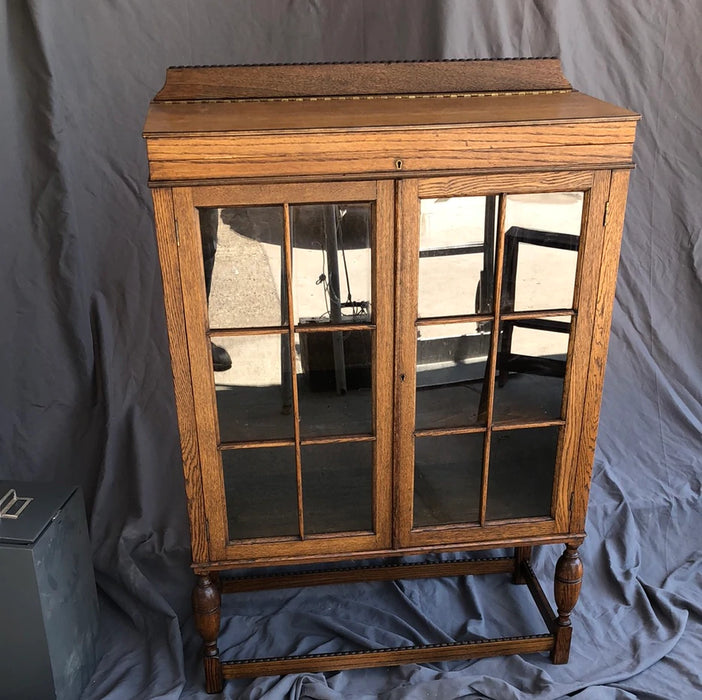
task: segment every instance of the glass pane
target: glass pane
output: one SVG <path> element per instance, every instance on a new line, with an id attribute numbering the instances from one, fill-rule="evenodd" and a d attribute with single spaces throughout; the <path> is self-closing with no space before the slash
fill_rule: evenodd
<path id="1" fill-rule="evenodd" d="M 492 432 L 488 487 L 486 519 L 490 520 L 545 516 L 550 516 L 553 481 L 559 431 L 558 425 L 544 428 L 498 431 Z"/>
<path id="2" fill-rule="evenodd" d="M 302 446 L 301 457 L 303 480 L 303 497 L 306 534 L 315 534 L 350 531 L 373 531 L 372 504 L 373 442 L 367 442 Z"/>
<path id="3" fill-rule="evenodd" d="M 320 323 L 368 323 L 371 317 L 371 204 L 326 204 L 322 205 L 296 205 L 291 207 L 293 258 L 293 293 L 296 324 Z"/>
<path id="4" fill-rule="evenodd" d="M 455 523 L 470 523 L 479 521 L 479 514 L 484 436 L 483 432 L 467 434 L 432 437 L 420 437 L 415 439 L 414 518 L 414 527 L 419 527 Z"/>
<path id="5" fill-rule="evenodd" d="M 468 426 L 478 423 L 485 424 L 486 420 L 487 396 L 485 380 L 490 343 L 492 322 L 480 323 L 444 324 L 419 327 L 417 344 L 416 401 L 416 429 Z"/>
<path id="6" fill-rule="evenodd" d="M 583 192 L 512 195 L 507 196 L 505 231 L 504 272 L 501 307 L 504 312 L 564 308 L 572 308 L 577 260 L 582 220 Z"/>
<path id="7" fill-rule="evenodd" d="M 495 394 L 493 419 L 495 423 L 504 422 L 520 423 L 561 418 L 567 353 L 571 323 L 569 317 L 557 317 L 550 319 L 526 319 L 518 321 L 502 321 L 498 360 L 498 379 Z"/>
<path id="8" fill-rule="evenodd" d="M 454 197 L 437 199 L 422 199 L 420 205 L 420 228 L 418 286 L 418 317 L 432 317 L 480 313 L 488 315 L 492 310 L 494 271 L 495 223 L 495 197 Z"/>
<path id="9" fill-rule="evenodd" d="M 286 447 L 221 450 L 229 532 L 229 540 L 240 539 L 298 535 L 296 470 L 294 446 Z"/>
<path id="10" fill-rule="evenodd" d="M 359 330 L 340 332 L 312 332 L 296 334 L 298 396 L 300 416 L 300 432 L 302 437 L 373 433 L 372 396 L 371 383 L 372 331 Z"/>
<path id="11" fill-rule="evenodd" d="M 284 290 L 283 234 L 284 228 L 282 207 L 267 207 L 199 208 L 199 217 L 210 329 L 277 326 L 286 325 L 287 308 Z"/>
<path id="12" fill-rule="evenodd" d="M 233 337 L 212 337 L 212 349 L 220 438 L 221 442 L 293 438 L 292 397 L 289 357 L 289 336 L 285 334 Z"/>

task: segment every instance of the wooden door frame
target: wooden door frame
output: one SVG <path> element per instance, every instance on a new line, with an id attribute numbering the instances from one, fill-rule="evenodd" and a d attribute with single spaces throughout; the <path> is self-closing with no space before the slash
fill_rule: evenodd
<path id="1" fill-rule="evenodd" d="M 395 376 L 395 404 L 396 408 L 394 480 L 394 547 L 403 547 L 440 545 L 450 542 L 475 542 L 524 536 L 550 536 L 572 532 L 571 511 L 576 478 L 581 482 L 583 473 L 588 471 L 587 457 L 580 448 L 583 409 L 586 393 L 599 274 L 602 258 L 605 207 L 610 189 L 610 171 L 553 172 L 402 179 L 397 185 L 396 275 Z M 581 243 L 575 282 L 573 329 L 570 338 L 562 418 L 566 420 L 559 439 L 550 518 L 524 518 L 487 524 L 466 524 L 413 528 L 414 472 L 414 427 L 416 384 L 416 333 L 418 272 L 419 198 L 584 191 Z M 484 503 L 487 486 L 484 482 L 482 499 Z"/>
<path id="2" fill-rule="evenodd" d="M 391 546 L 392 446 L 393 286 L 392 282 L 393 266 L 394 193 L 392 181 L 373 181 L 191 186 L 173 188 L 172 193 L 179 275 L 177 280 L 183 292 L 183 340 L 187 340 L 188 358 L 178 356 L 178 363 L 185 365 L 192 381 L 191 411 L 182 410 L 181 431 L 197 436 L 196 462 L 200 467 L 202 485 L 200 498 L 204 507 L 190 510 L 193 541 L 206 539 L 208 561 L 247 561 L 271 557 L 307 556 L 387 549 Z M 305 538 L 263 538 L 232 543 L 228 540 L 226 503 L 223 474 L 218 447 L 219 440 L 214 383 L 208 337 L 208 324 L 201 241 L 196 207 L 211 207 L 338 203 L 369 202 L 373 205 L 372 245 L 372 290 L 374 335 L 373 352 L 374 371 L 372 397 L 375 428 L 373 487 L 373 532 L 365 533 L 311 535 Z M 194 555 L 195 564 L 206 563 L 202 546 Z M 291 251 L 288 233 L 285 256 L 290 259 Z"/>

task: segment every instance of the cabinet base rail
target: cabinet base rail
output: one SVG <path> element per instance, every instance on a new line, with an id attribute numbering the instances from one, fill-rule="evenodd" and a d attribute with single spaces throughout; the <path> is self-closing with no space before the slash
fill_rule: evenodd
<path id="1" fill-rule="evenodd" d="M 335 671 L 358 668 L 382 667 L 414 663 L 427 663 L 445 660 L 455 660 L 547 651 L 553 647 L 554 636 L 549 634 L 489 639 L 470 641 L 385 648 L 381 649 L 242 660 L 221 662 L 224 679 L 286 674 L 291 673 Z"/>
<path id="2" fill-rule="evenodd" d="M 336 671 L 359 668 L 367 668 L 550 651 L 552 663 L 567 664 L 572 630 L 570 613 L 578 597 L 582 575 L 582 567 L 576 545 L 568 543 L 556 566 L 554 590 L 558 613 L 552 608 L 530 564 L 531 546 L 516 547 L 514 557 L 475 558 L 433 563 L 397 563 L 238 577 L 220 577 L 215 573 L 200 573 L 193 597 L 196 623 L 204 641 L 204 661 L 207 693 L 220 693 L 225 679 L 279 675 L 291 673 Z M 220 661 L 217 643 L 219 630 L 221 594 L 248 591 L 367 581 L 486 574 L 511 573 L 513 583 L 526 585 L 548 629 L 546 634 L 505 637 L 365 650 Z"/>

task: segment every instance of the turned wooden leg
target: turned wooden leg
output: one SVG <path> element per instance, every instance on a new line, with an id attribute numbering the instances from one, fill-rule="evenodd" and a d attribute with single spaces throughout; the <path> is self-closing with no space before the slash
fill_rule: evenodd
<path id="1" fill-rule="evenodd" d="M 519 585 L 527 583 L 523 575 L 522 570 L 522 562 L 529 561 L 532 553 L 532 546 L 525 546 L 523 547 L 515 547 L 514 562 L 514 566 L 512 582 Z"/>
<path id="2" fill-rule="evenodd" d="M 558 616 L 555 621 L 555 635 L 554 646 L 551 653 L 551 659 L 554 664 L 564 664 L 568 662 L 572 632 L 570 616 L 572 610 L 577 602 L 582 582 L 583 566 L 578 554 L 577 545 L 566 544 L 566 548 L 556 564 L 554 586 L 554 593 Z"/>
<path id="3" fill-rule="evenodd" d="M 217 643 L 220 625 L 221 593 L 216 581 L 216 575 L 202 574 L 198 578 L 192 598 L 195 621 L 196 626 L 204 642 L 204 665 L 207 693 L 220 693 L 223 688 L 223 678 Z"/>

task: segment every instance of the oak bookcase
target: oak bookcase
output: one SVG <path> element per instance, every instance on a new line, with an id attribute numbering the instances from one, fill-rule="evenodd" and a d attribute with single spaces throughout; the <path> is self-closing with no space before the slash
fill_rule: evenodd
<path id="1" fill-rule="evenodd" d="M 554 664 L 568 662 L 572 613 L 583 576 L 577 549 L 583 538 L 628 180 L 638 114 L 573 91 L 555 58 L 442 62 L 186 67 L 169 69 L 165 85 L 150 105 L 145 130 L 192 540 L 195 621 L 203 637 L 207 691 L 218 692 L 226 678 L 549 651 Z M 246 590 L 353 581 L 503 573 L 529 588 L 548 634 L 340 653 L 221 661 L 218 649 L 221 594 Z M 555 569 L 554 613 L 529 563 L 532 545 L 565 544 Z M 514 556 L 407 564 L 402 555 L 499 549 L 514 548 Z M 288 574 L 225 577 L 221 572 L 250 567 L 296 565 Z M 313 567 L 315 563 L 383 558 L 377 566 Z"/>

